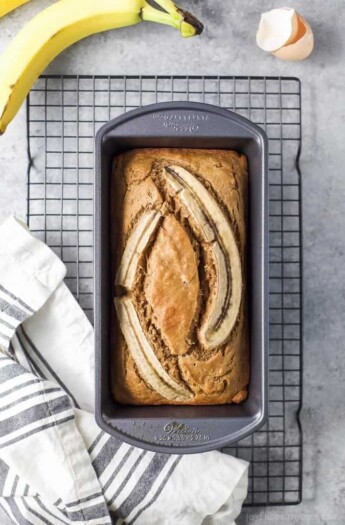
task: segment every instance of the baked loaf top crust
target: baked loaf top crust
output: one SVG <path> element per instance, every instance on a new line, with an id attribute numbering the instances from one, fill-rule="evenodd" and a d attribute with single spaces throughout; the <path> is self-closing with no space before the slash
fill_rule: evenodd
<path id="1" fill-rule="evenodd" d="M 246 397 L 249 377 L 248 335 L 245 282 L 246 270 L 246 220 L 248 175 L 246 157 L 235 152 L 218 150 L 166 149 L 142 149 L 124 153 L 115 159 L 111 185 L 111 225 L 114 309 L 111 325 L 112 351 L 112 386 L 114 398 L 120 403 L 137 404 L 220 404 L 243 401 Z"/>

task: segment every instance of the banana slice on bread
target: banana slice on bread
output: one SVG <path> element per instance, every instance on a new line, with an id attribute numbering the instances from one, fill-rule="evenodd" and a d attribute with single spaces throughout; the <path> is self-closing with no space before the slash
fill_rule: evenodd
<path id="1" fill-rule="evenodd" d="M 150 210 L 143 213 L 141 216 L 128 240 L 116 277 L 115 282 L 116 286 L 121 286 L 130 290 L 133 285 L 137 270 L 139 260 L 143 252 L 157 228 L 162 216 L 161 212 L 157 210 Z"/>
<path id="2" fill-rule="evenodd" d="M 201 230 L 205 240 L 212 245 L 217 272 L 217 280 L 215 298 L 212 309 L 207 316 L 199 332 L 199 337 L 203 345 L 208 349 L 212 349 L 225 343 L 229 337 L 238 317 L 242 298 L 242 275 L 241 260 L 235 237 L 230 224 L 217 201 L 196 177 L 184 168 L 176 165 L 165 167 L 166 179 L 187 209 Z"/>
<path id="3" fill-rule="evenodd" d="M 167 399 L 179 401 L 184 401 L 192 397 L 192 393 L 185 387 L 174 381 L 164 369 L 145 335 L 131 297 L 131 290 L 133 286 L 140 259 L 156 230 L 162 217 L 162 213 L 157 210 L 148 210 L 141 215 L 128 240 L 115 280 L 115 284 L 126 289 L 127 295 L 114 298 L 115 305 L 121 330 L 132 356 L 143 378 L 154 390 Z"/>
<path id="4" fill-rule="evenodd" d="M 192 393 L 186 388 L 173 380 L 161 365 L 143 331 L 133 303 L 129 297 L 115 298 L 115 305 L 121 329 L 132 356 L 141 374 L 145 380 L 154 390 L 167 399 L 179 401 L 184 401 L 192 397 Z"/>

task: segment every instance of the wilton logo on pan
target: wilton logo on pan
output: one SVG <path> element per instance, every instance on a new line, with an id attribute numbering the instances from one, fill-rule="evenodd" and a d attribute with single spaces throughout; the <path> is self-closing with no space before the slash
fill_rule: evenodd
<path id="1" fill-rule="evenodd" d="M 201 124 L 208 121 L 209 117 L 207 114 L 199 113 L 188 113 L 182 114 L 174 113 L 176 114 L 168 113 L 153 113 L 152 118 L 161 122 L 163 126 L 177 132 L 184 132 L 191 133 L 195 132 L 199 130 Z"/>
<path id="2" fill-rule="evenodd" d="M 209 441 L 209 436 L 201 433 L 201 431 L 197 428 L 193 428 L 186 424 L 173 421 L 165 425 L 163 429 L 165 433 L 159 436 L 154 436 L 155 441 Z"/>

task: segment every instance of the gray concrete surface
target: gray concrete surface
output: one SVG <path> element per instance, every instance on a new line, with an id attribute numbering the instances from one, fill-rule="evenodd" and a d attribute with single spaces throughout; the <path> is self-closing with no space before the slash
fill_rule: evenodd
<path id="1" fill-rule="evenodd" d="M 304 433 L 304 489 L 303 504 L 294 507 L 245 510 L 238 522 L 242 525 L 249 523 L 286 523 L 320 525 L 344 524 L 345 474 L 345 381 L 345 348 L 342 315 L 345 309 L 345 243 L 344 226 L 345 204 L 344 152 L 345 118 L 345 13 L 343 0 L 295 0 L 292 5 L 307 17 L 315 32 L 316 40 L 315 53 L 304 63 L 285 63 L 263 53 L 255 46 L 255 34 L 260 12 L 286 3 L 266 0 L 179 0 L 182 4 L 199 14 L 208 27 L 202 38 L 183 41 L 173 30 L 144 25 L 97 36 L 75 46 L 56 60 L 49 69 L 50 73 L 119 74 L 179 74 L 280 75 L 299 76 L 303 86 L 303 154 L 302 158 L 304 209 L 305 344 L 304 403 L 302 418 Z M 25 216 L 26 179 L 25 116 L 22 111 L 4 137 L 0 139 L 1 163 L 0 220 L 13 212 Z M 0 50 L 32 14 L 50 2 L 36 0 L 0 23 Z"/>

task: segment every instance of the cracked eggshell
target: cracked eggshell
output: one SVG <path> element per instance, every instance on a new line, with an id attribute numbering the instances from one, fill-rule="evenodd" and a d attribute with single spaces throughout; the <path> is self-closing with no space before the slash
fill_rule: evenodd
<path id="1" fill-rule="evenodd" d="M 312 53 L 314 46 L 314 38 L 313 33 L 310 26 L 306 20 L 298 14 L 298 31 L 294 42 L 279 49 L 272 53 L 277 57 L 284 60 L 295 61 L 300 61 L 305 59 Z"/>
<path id="2" fill-rule="evenodd" d="M 262 49 L 268 52 L 272 52 L 278 50 L 284 46 L 296 41 L 299 28 L 298 16 L 295 10 L 291 8 L 276 8 L 262 14 L 261 17 L 256 37 L 257 45 Z"/>

